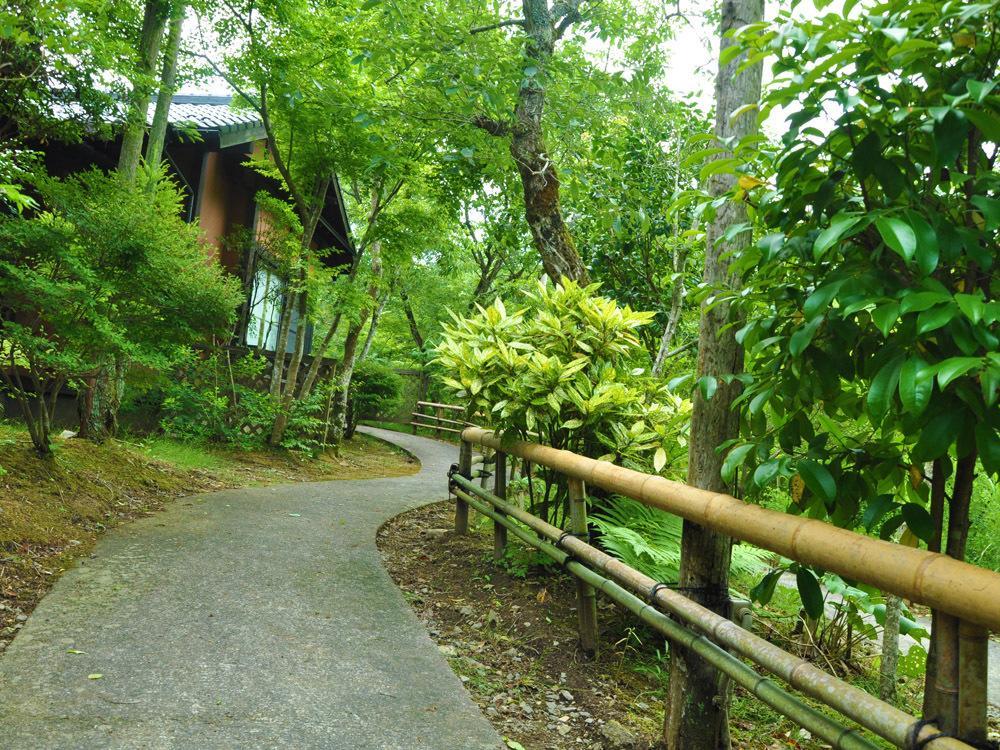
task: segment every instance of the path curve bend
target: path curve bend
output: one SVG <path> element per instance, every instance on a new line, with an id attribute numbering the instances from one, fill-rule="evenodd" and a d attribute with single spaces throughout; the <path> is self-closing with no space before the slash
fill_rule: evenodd
<path id="1" fill-rule="evenodd" d="M 161 513 L 120 527 L 103 537 L 90 558 L 68 571 L 41 602 L 0 661 L 0 746 L 43 750 L 192 749 L 290 748 L 296 750 L 497 750 L 503 743 L 468 695 L 384 569 L 375 543 L 378 526 L 399 512 L 445 497 L 445 473 L 458 454 L 454 446 L 418 437 L 372 429 L 367 431 L 415 454 L 423 464 L 420 473 L 400 478 L 324 482 L 224 491 L 177 500 Z"/>

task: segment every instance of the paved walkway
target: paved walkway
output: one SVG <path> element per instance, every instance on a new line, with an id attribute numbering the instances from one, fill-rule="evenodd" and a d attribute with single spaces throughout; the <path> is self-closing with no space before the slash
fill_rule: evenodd
<path id="1" fill-rule="evenodd" d="M 66 573 L 44 599 L 0 660 L 0 747 L 40 750 L 180 749 L 189 750 L 271 748 L 342 750 L 475 750 L 501 747 L 501 740 L 480 713 L 383 568 L 374 541 L 380 523 L 404 510 L 445 496 L 445 472 L 457 455 L 457 448 L 410 435 L 369 430 L 417 454 L 424 468 L 414 476 L 392 479 L 328 482 L 226 491 L 179 500 L 162 512 L 112 531 L 96 546 L 96 556 Z"/>

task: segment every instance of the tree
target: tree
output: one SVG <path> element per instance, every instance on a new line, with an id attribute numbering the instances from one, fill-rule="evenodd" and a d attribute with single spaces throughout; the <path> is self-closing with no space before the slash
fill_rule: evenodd
<path id="1" fill-rule="evenodd" d="M 996 144 L 1000 143 L 1000 100 L 992 93 L 999 56 L 992 36 L 1000 19 L 996 6 L 939 2 L 921 6 L 890 0 L 873 16 L 846 17 L 834 12 L 807 22 L 786 19 L 753 42 L 759 56 L 776 49 L 778 82 L 765 99 L 765 109 L 796 105 L 778 149 L 763 155 L 762 169 L 773 166 L 773 185 L 745 184 L 768 234 L 734 263 L 749 274 L 741 294 L 732 298 L 749 321 L 736 335 L 749 350 L 751 380 L 740 399 L 746 404 L 745 442 L 729 453 L 757 486 L 788 478 L 798 487 L 790 510 L 864 527 L 888 540 L 903 526 L 930 549 L 962 559 L 969 526 L 969 504 L 977 471 L 1000 473 L 1000 368 L 996 263 L 1000 220 L 1000 180 L 995 169 Z M 984 724 L 970 716 L 961 721 L 955 699 L 959 646 L 955 618 L 934 613 L 923 714 L 940 718 L 942 731 L 981 740 Z"/>
<path id="2" fill-rule="evenodd" d="M 706 225 L 703 281 L 709 289 L 721 291 L 734 289 L 738 278 L 732 259 L 752 243 L 745 204 L 731 196 L 738 176 L 724 167 L 731 162 L 731 144 L 756 133 L 757 123 L 752 110 L 760 95 L 762 69 L 759 61 L 746 65 L 746 54 L 735 47 L 734 31 L 763 21 L 763 0 L 724 0 L 720 25 L 720 60 L 716 88 L 716 118 L 715 135 L 719 151 L 709 178 L 708 193 L 714 199 L 715 213 Z M 718 448 L 738 434 L 738 412 L 731 406 L 739 393 L 740 383 L 736 378 L 743 370 L 743 352 L 734 335 L 730 304 L 709 298 L 702 301 L 697 374 L 702 387 L 696 390 L 690 428 L 687 484 L 719 493 L 728 489 L 722 474 L 723 458 Z M 669 701 L 665 727 L 666 746 L 679 749 L 728 747 L 728 696 L 712 666 L 681 648 L 673 648 L 671 658 Z M 685 587 L 695 601 L 727 617 L 731 539 L 686 520 L 683 529 L 679 585 Z"/>
<path id="3" fill-rule="evenodd" d="M 52 409 L 62 385 L 90 377 L 108 361 L 131 361 L 153 368 L 166 368 L 183 356 L 185 348 L 229 326 L 238 300 L 235 285 L 216 265 L 206 263 L 195 229 L 180 219 L 180 194 L 170 182 L 162 181 L 140 190 L 95 170 L 62 180 L 41 177 L 34 185 L 46 210 L 34 216 L 17 216 L 0 221 L 0 349 L 4 354 L 3 378 L 19 403 L 37 453 L 48 456 Z"/>

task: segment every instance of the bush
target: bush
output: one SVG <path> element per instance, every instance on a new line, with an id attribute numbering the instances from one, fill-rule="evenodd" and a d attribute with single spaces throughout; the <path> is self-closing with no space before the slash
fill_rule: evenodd
<path id="1" fill-rule="evenodd" d="M 249 354 L 233 362 L 223 352 L 216 351 L 208 356 L 191 355 L 164 387 L 160 425 L 166 434 L 176 439 L 220 443 L 244 449 L 260 448 L 265 442 L 267 426 L 273 422 L 277 407 L 271 396 L 246 385 L 262 374 L 269 363 L 263 357 Z"/>
<path id="2" fill-rule="evenodd" d="M 366 360 L 355 366 L 350 385 L 345 438 L 351 439 L 361 418 L 376 418 L 392 412 L 399 405 L 403 384 L 402 379 L 388 366 L 374 360 Z"/>

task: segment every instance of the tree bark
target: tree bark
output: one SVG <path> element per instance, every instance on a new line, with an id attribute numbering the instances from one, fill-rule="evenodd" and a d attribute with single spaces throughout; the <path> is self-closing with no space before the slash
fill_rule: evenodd
<path id="1" fill-rule="evenodd" d="M 688 249 L 685 244 L 678 243 L 674 250 L 672 259 L 675 279 L 671 295 L 671 303 L 667 322 L 660 340 L 659 346 L 652 370 L 653 376 L 658 376 L 662 373 L 670 346 L 677 329 L 683 309 L 683 303 L 685 295 L 684 281 L 682 276 L 687 257 Z"/>
<path id="2" fill-rule="evenodd" d="M 425 352 L 426 348 L 426 342 L 420 330 L 417 322 L 408 295 L 402 288 L 400 292 L 401 303 L 407 320 L 412 339 L 421 353 Z"/>
<path id="3" fill-rule="evenodd" d="M 900 619 L 902 604 L 901 597 L 891 594 L 885 594 L 885 617 L 883 628 L 880 668 L 879 696 L 883 701 L 894 703 L 897 696 L 897 677 L 899 654 Z"/>
<path id="4" fill-rule="evenodd" d="M 525 33 L 524 55 L 526 60 L 535 71 L 533 75 L 524 75 L 518 93 L 513 123 L 509 125 L 484 118 L 475 119 L 476 125 L 496 136 L 511 134 L 510 151 L 521 179 L 525 206 L 525 215 L 536 248 L 549 278 L 558 283 L 565 277 L 582 284 L 589 284 L 589 274 L 576 248 L 562 214 L 560 202 L 560 184 L 555 166 L 547 150 L 543 135 L 542 120 L 545 102 L 545 84 L 548 73 L 548 66 L 558 38 L 569 23 L 578 18 L 577 3 L 557 3 L 561 15 L 555 16 L 547 0 L 522 0 L 524 18 L 522 23 Z"/>
<path id="5" fill-rule="evenodd" d="M 335 452 L 339 453 L 340 445 L 346 433 L 350 387 L 357 356 L 357 348 L 361 333 L 367 321 L 370 309 L 367 305 L 358 317 L 350 326 L 345 340 L 343 356 L 337 378 L 337 388 L 332 419 L 333 425 L 331 441 Z M 371 265 L 372 275 L 368 290 L 368 295 L 374 302 L 377 298 L 382 269 L 380 253 L 380 242 L 376 240 L 371 247 Z"/>
<path id="6" fill-rule="evenodd" d="M 664 730 L 667 747 L 676 750 L 704 750 L 729 747 L 727 689 L 720 684 L 719 674 L 706 662 L 681 648 L 672 648 L 669 701 Z M 690 433 L 688 484 L 715 492 L 727 491 L 720 473 L 724 456 L 717 452 L 718 445 L 738 434 L 738 413 L 730 406 L 741 388 L 738 382 L 720 383 L 711 401 L 703 398 L 699 390 L 695 394 Z M 691 598 L 718 613 L 728 617 L 728 591 L 731 539 L 685 520 L 683 527 L 679 585 L 689 590 Z M 746 57 L 742 53 L 726 64 L 720 63 L 716 87 L 716 137 L 721 145 L 756 132 L 756 113 L 745 113 L 733 121 L 732 114 L 743 105 L 759 101 L 762 69 L 759 63 L 738 72 Z M 703 305 L 699 330 L 698 377 L 741 373 L 744 353 L 736 341 L 728 304 Z M 729 267 L 729 254 L 751 245 L 750 231 L 741 232 L 723 245 L 722 240 L 728 228 L 748 220 L 745 204 L 730 199 L 720 206 L 713 221 L 706 228 L 705 284 L 732 289 L 737 281 Z M 724 0 L 721 11 L 720 55 L 733 44 L 730 31 L 763 19 L 763 0 Z M 723 196 L 735 187 L 736 175 L 720 173 L 712 177 L 708 188 L 711 196 Z M 728 152 L 715 158 L 729 158 Z"/>
<path id="7" fill-rule="evenodd" d="M 147 117 L 152 88 L 150 84 L 155 75 L 155 70 L 166 20 L 169 12 L 169 3 L 164 0 L 146 0 L 140 40 L 138 74 L 132 88 L 118 165 L 118 170 L 129 182 L 134 180 L 138 170 L 146 128 Z"/>
<path id="8" fill-rule="evenodd" d="M 164 49 L 162 70 L 156 106 L 145 153 L 146 164 L 158 164 L 161 160 L 169 119 L 169 111 L 176 85 L 177 62 L 186 10 L 186 4 L 181 0 L 175 0 L 171 12 L 166 44 Z"/>
<path id="9" fill-rule="evenodd" d="M 382 296 L 372 314 L 371 322 L 369 328 L 368 334 L 363 347 L 357 359 L 358 363 L 363 362 L 367 357 L 371 349 L 378 327 L 383 312 L 390 296 L 388 292 L 382 295 Z"/>

